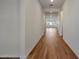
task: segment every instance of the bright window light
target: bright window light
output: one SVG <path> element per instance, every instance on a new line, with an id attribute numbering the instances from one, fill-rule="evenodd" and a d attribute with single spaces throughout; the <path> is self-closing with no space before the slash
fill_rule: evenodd
<path id="1" fill-rule="evenodd" d="M 53 25 L 51 21 L 49 24 L 49 25 Z"/>
<path id="2" fill-rule="evenodd" d="M 52 3 L 54 0 L 51 0 Z"/>

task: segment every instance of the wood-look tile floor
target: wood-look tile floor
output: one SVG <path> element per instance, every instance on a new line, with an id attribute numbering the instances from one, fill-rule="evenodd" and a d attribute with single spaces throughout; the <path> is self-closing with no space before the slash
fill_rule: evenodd
<path id="1" fill-rule="evenodd" d="M 31 52 L 28 56 L 27 59 L 78 59 L 78 58 L 69 47 L 65 42 L 62 37 L 59 36 L 57 30 L 54 28 L 48 28 L 47 30 L 46 28 L 46 33 L 44 37 L 40 39 L 40 40 Z"/>

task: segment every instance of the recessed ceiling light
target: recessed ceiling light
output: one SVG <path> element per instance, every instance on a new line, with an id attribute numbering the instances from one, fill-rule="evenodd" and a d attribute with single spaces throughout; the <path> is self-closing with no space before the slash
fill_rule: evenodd
<path id="1" fill-rule="evenodd" d="M 51 2 L 54 2 L 54 0 L 51 0 Z"/>

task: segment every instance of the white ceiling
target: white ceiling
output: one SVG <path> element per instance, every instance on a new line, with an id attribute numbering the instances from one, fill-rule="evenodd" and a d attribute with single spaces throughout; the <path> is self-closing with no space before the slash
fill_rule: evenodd
<path id="1" fill-rule="evenodd" d="M 55 12 L 60 9 L 61 9 L 62 6 L 65 0 L 54 0 L 54 2 L 52 4 L 50 0 L 39 0 L 42 7 L 45 11 L 45 12 L 50 12 L 51 8 L 52 10 L 55 9 L 57 10 L 55 11 L 56 10 L 52 11 Z M 49 5 L 53 4 L 53 6 L 52 7 Z M 46 10 L 47 10 L 48 11 L 46 11 Z"/>

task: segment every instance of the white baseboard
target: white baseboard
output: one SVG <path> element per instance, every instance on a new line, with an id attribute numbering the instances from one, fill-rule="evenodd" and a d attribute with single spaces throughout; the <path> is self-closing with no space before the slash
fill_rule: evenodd
<path id="1" fill-rule="evenodd" d="M 0 57 L 19 57 L 21 56 L 9 55 L 0 55 Z"/>

